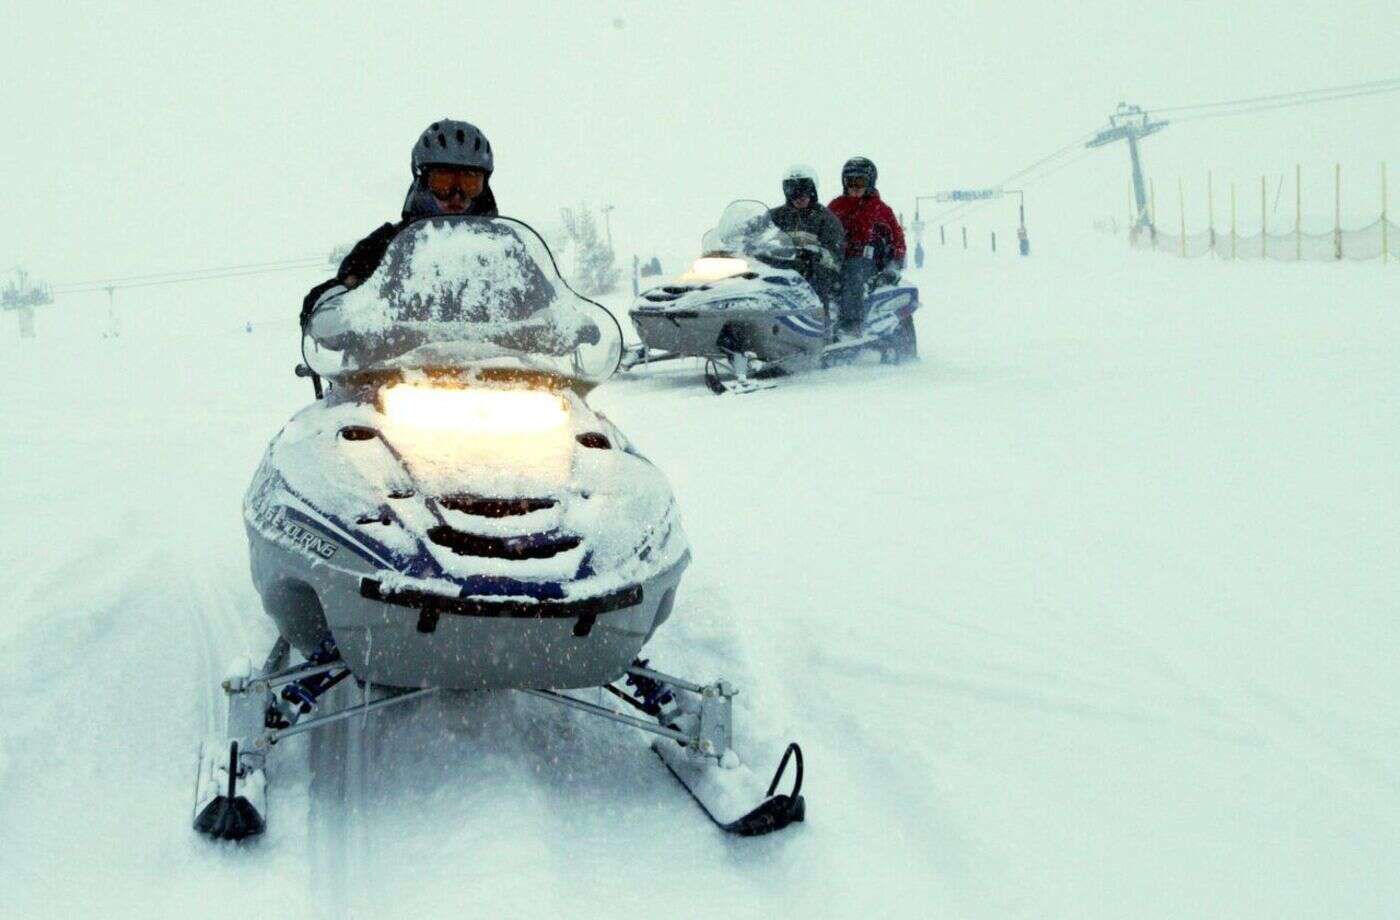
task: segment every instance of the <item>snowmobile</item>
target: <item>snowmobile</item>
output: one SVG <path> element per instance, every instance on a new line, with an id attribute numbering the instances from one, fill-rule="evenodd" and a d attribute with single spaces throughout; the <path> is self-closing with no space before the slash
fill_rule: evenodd
<path id="1" fill-rule="evenodd" d="M 569 289 L 542 239 L 527 225 L 513 219 L 455 216 L 411 221 L 393 239 L 379 268 L 360 287 L 328 289 L 302 319 L 302 376 L 311 378 L 317 399 L 294 416 L 270 443 L 243 506 L 253 582 L 279 636 L 260 667 L 238 661 L 222 684 L 228 700 L 227 738 L 200 754 L 194 829 L 217 838 L 240 839 L 261 833 L 267 824 L 268 762 L 279 741 L 334 722 L 445 690 L 516 691 L 633 726 L 654 735 L 653 750 L 718 825 L 741 836 L 766 833 L 803 819 L 801 748 L 790 744 L 771 782 L 764 782 L 731 750 L 733 686 L 722 679 L 702 685 L 654 670 L 639 653 L 670 616 L 690 551 L 667 479 L 585 397 L 619 367 L 622 333 L 611 313 Z M 327 693 L 349 677 L 380 694 L 330 712 Z M 603 687 L 634 711 L 623 713 L 565 691 Z M 795 784 L 788 793 L 777 790 L 791 760 Z"/>
<path id="2" fill-rule="evenodd" d="M 742 200 L 729 204 L 717 225 L 702 237 L 702 257 L 673 282 L 642 291 L 629 314 L 641 341 L 625 351 L 622 369 L 687 357 L 704 359 L 706 384 L 716 393 L 745 392 L 772 386 L 771 379 L 795 370 L 846 362 L 873 350 L 885 362 L 898 363 L 918 356 L 912 315 L 919 305 L 917 287 L 892 283 L 889 274 L 877 274 L 866 296 L 866 318 L 860 335 L 837 339 L 835 319 L 807 279 L 813 262 L 830 256 L 805 234 L 789 234 L 776 227 L 763 202 Z"/>

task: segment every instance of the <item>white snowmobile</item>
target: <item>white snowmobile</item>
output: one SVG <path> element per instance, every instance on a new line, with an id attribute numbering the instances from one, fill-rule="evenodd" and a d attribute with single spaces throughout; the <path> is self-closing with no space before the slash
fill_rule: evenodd
<path id="1" fill-rule="evenodd" d="M 671 613 L 690 551 L 668 481 L 584 397 L 618 367 L 622 339 L 617 322 L 605 309 L 568 289 L 543 241 L 527 225 L 507 218 L 443 217 L 410 222 L 392 241 L 378 270 L 357 289 L 331 288 L 303 320 L 303 375 L 312 377 L 318 399 L 295 415 L 271 442 L 243 505 L 253 580 L 280 637 L 260 668 L 239 663 L 223 683 L 229 704 L 227 740 L 201 757 L 193 827 L 217 838 L 238 839 L 261 833 L 266 824 L 269 756 L 282 739 L 361 713 L 397 705 L 440 690 L 514 690 L 630 725 L 657 736 L 652 747 L 719 826 L 736 834 L 762 834 L 803 819 L 801 750 L 791 744 L 771 782 L 760 779 L 731 751 L 732 686 L 721 680 L 703 686 L 653 670 L 637 655 Z M 372 701 L 324 712 L 327 691 L 348 677 L 391 690 Z M 563 691 L 603 686 L 637 712 L 627 715 Z M 776 791 L 790 759 L 796 768 L 790 793 Z"/>
<path id="2" fill-rule="evenodd" d="M 917 341 L 911 314 L 920 307 L 916 286 L 877 283 L 866 294 L 866 319 L 860 336 L 837 339 L 834 319 L 808 281 L 805 262 L 830 258 L 807 234 L 790 234 L 776 227 L 762 201 L 739 200 L 729 204 L 717 225 L 702 237 L 702 257 L 673 282 L 643 291 L 629 313 L 641 341 L 624 352 L 622 369 L 686 357 L 704 359 L 706 384 L 716 393 L 751 391 L 773 385 L 765 380 L 804 368 L 829 366 L 874 350 L 885 362 L 897 363 L 917 357 Z"/>

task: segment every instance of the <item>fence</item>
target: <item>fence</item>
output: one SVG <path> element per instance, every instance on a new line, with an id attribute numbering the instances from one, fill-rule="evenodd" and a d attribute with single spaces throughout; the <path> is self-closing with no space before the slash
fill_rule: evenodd
<path id="1" fill-rule="evenodd" d="M 1380 171 L 1379 216 L 1368 224 L 1350 229 L 1342 227 L 1342 173 L 1340 165 L 1335 166 L 1333 186 L 1333 226 L 1325 231 L 1303 229 L 1303 192 L 1301 167 L 1295 167 L 1294 206 L 1291 225 L 1270 226 L 1269 184 L 1267 177 L 1261 177 L 1257 204 L 1245 205 L 1236 183 L 1229 184 L 1229 224 L 1222 228 L 1215 226 L 1214 178 L 1207 173 L 1207 229 L 1187 232 L 1185 185 L 1178 179 L 1178 218 L 1174 232 L 1157 219 L 1155 183 L 1150 194 L 1149 225 L 1130 233 L 1130 245 L 1137 249 L 1159 251 L 1185 258 L 1197 258 L 1209 255 L 1228 260 L 1317 261 L 1366 261 L 1379 259 L 1385 264 L 1400 263 L 1400 225 L 1388 218 L 1386 166 L 1382 163 Z M 1246 234 L 1240 232 L 1240 217 L 1247 207 L 1259 224 Z M 1282 191 L 1281 182 L 1272 207 L 1276 212 Z"/>

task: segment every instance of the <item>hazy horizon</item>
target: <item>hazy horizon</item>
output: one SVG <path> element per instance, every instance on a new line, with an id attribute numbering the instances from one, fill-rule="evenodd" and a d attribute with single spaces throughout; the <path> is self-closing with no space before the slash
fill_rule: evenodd
<path id="1" fill-rule="evenodd" d="M 78 12 L 22 3 L 0 56 L 5 114 L 17 129 L 1 155 L 6 218 L 0 241 L 0 268 L 24 265 L 53 283 L 317 255 L 397 216 L 408 179 L 408 149 L 425 124 L 442 116 L 472 120 L 490 135 L 499 158 L 493 184 L 504 213 L 547 225 L 564 206 L 609 204 L 620 259 L 689 247 L 731 198 L 777 199 L 780 171 L 801 161 L 818 169 L 823 199 L 834 195 L 841 161 L 857 153 L 877 160 L 885 199 L 909 217 L 915 197 L 943 188 L 988 186 L 1102 124 L 1120 100 L 1158 108 L 1394 77 L 1400 8 L 1388 3 L 1348 3 L 1311 19 L 1265 3 L 1179 4 L 1138 12 L 1101 1 L 1077 5 L 1073 14 L 1015 4 L 760 7 L 746 4 L 667 5 L 614 2 L 562 8 L 528 2 L 494 15 L 418 5 L 348 10 L 326 4 L 210 10 L 151 5 L 120 12 L 96 4 Z M 1394 130 L 1400 93 L 1170 127 L 1143 145 L 1149 175 L 1174 186 L 1178 175 L 1202 185 L 1207 168 L 1223 183 L 1306 169 L 1305 188 L 1324 188 L 1335 160 L 1347 169 L 1347 213 L 1375 214 L 1380 161 L 1400 162 Z M 1086 156 L 1030 191 L 1031 226 L 1038 238 L 1126 212 L 1127 153 L 1115 147 Z M 983 209 L 970 226 L 1013 225 L 1009 207 Z"/>

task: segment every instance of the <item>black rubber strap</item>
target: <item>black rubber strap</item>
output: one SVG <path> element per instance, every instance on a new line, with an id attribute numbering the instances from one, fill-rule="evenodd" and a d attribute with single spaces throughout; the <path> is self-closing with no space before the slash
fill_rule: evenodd
<path id="1" fill-rule="evenodd" d="M 633 585 L 604 595 L 572 601 L 539 600 L 535 601 L 482 599 L 478 597 L 452 598 L 408 588 L 398 589 L 385 589 L 379 580 L 366 577 L 361 579 L 360 592 L 362 597 L 404 607 L 417 609 L 435 619 L 442 615 L 474 616 L 491 618 L 552 619 L 586 618 L 637 605 L 643 601 L 642 585 Z"/>

